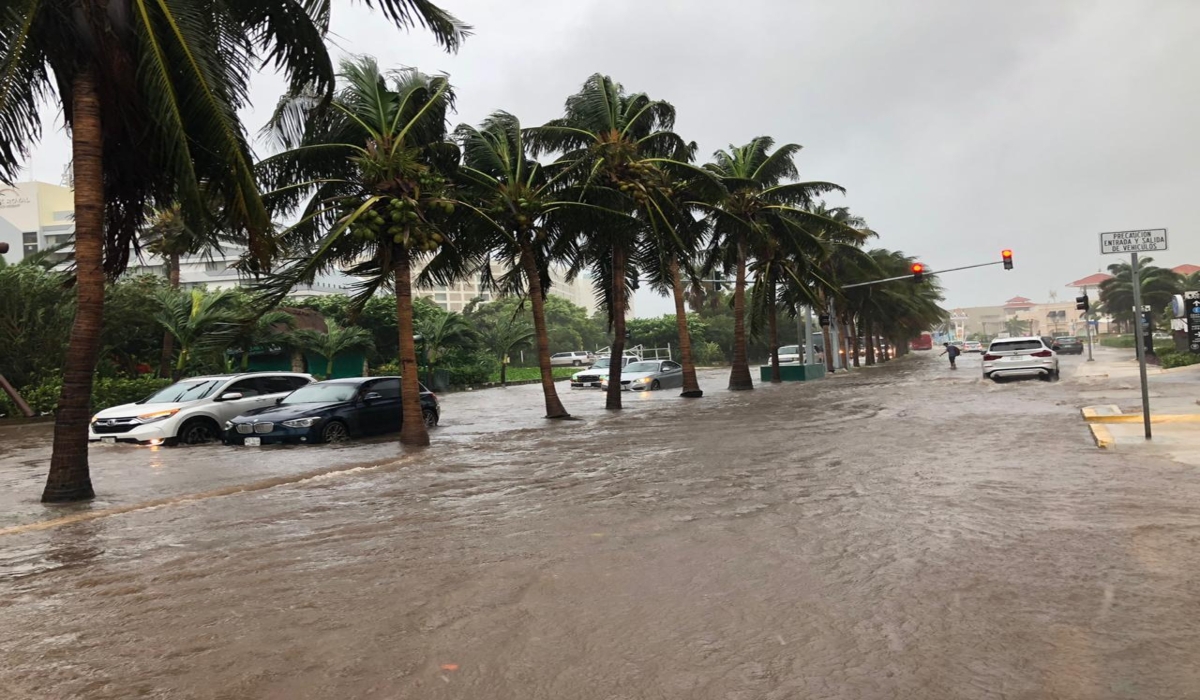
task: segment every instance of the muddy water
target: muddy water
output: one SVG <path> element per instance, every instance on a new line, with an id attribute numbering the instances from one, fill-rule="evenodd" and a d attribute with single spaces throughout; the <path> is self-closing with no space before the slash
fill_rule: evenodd
<path id="1" fill-rule="evenodd" d="M 811 385 L 788 385 L 735 394 L 720 391 L 723 374 L 704 377 L 709 397 L 687 403 L 667 393 L 631 400 L 625 413 L 606 416 L 598 393 L 571 394 L 569 407 L 584 420 L 545 426 L 536 418 L 537 387 L 457 396 L 432 450 L 405 455 L 389 443 L 255 452 L 254 478 L 303 474 L 309 467 L 352 468 L 247 492 L 194 499 L 0 537 L 0 698 L 723 698 L 1173 698 L 1195 696 L 1200 684 L 1199 484 L 1193 471 L 1167 462 L 1131 462 L 1093 449 L 1074 407 L 1082 382 L 1018 382 L 994 385 L 979 381 L 975 357 L 954 374 L 928 357 Z M 167 454 L 166 491 L 211 490 L 246 460 L 217 448 L 203 464 L 191 451 Z M 130 499 L 148 451 L 122 452 L 126 476 L 107 475 L 108 499 Z"/>

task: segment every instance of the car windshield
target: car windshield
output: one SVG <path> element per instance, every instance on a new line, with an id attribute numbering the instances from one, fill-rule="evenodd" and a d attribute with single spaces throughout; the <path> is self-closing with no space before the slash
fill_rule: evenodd
<path id="1" fill-rule="evenodd" d="M 358 384 L 340 383 L 314 383 L 301 388 L 288 395 L 281 403 L 286 404 L 321 403 L 330 403 L 348 401 L 354 397 L 358 389 Z"/>
<path id="2" fill-rule="evenodd" d="M 644 372 L 654 372 L 659 370 L 660 366 L 658 362 L 634 362 L 625 366 L 625 372 L 631 373 Z"/>
<path id="3" fill-rule="evenodd" d="M 611 358 L 604 358 L 596 361 L 592 366 L 594 368 L 605 368 L 609 367 L 610 361 Z"/>
<path id="4" fill-rule="evenodd" d="M 1022 352 L 1043 350 L 1043 346 L 1041 342 L 1037 340 L 1022 340 L 1018 341 L 997 342 L 992 344 L 990 350 L 993 352 Z"/>
<path id="5" fill-rule="evenodd" d="M 210 379 L 206 380 L 194 380 L 177 382 L 153 394 L 142 402 L 148 404 L 189 402 L 206 398 L 212 394 L 218 387 L 224 383 L 225 379 Z"/>
<path id="6" fill-rule="evenodd" d="M 1056 339 L 1056 342 L 1063 343 L 1072 343 L 1081 342 L 1077 338 L 1073 337 L 1061 337 Z"/>
<path id="7" fill-rule="evenodd" d="M 795 345 L 781 346 L 778 351 L 779 354 L 799 354 L 799 346 Z"/>

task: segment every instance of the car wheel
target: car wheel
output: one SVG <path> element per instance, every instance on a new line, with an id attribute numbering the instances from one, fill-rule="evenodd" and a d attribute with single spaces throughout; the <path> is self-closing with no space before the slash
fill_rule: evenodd
<path id="1" fill-rule="evenodd" d="M 659 380 L 654 380 L 650 386 L 650 390 L 659 390 L 661 387 Z"/>
<path id="2" fill-rule="evenodd" d="M 321 431 L 321 436 L 322 442 L 329 443 L 338 443 L 347 441 L 350 436 L 346 424 L 340 421 L 335 420 L 327 423 Z"/>
<path id="3" fill-rule="evenodd" d="M 426 428 L 433 428 L 437 426 L 438 422 L 438 415 L 434 410 L 426 408 L 422 410 L 423 420 Z"/>
<path id="4" fill-rule="evenodd" d="M 219 430 L 214 422 L 206 418 L 192 418 L 183 423 L 174 442 L 175 444 L 190 445 L 206 444 L 217 441 L 219 437 Z"/>
<path id="5" fill-rule="evenodd" d="M 578 360 L 575 360 L 572 362 L 573 366 L 577 367 L 581 366 L 582 363 Z"/>

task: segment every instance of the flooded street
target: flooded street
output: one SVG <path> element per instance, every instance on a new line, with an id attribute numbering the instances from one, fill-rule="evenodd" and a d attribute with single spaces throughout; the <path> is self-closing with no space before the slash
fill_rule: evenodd
<path id="1" fill-rule="evenodd" d="M 563 398 L 579 421 L 542 421 L 537 385 L 443 396 L 443 421 L 429 450 L 405 451 L 389 439 L 333 447 L 156 449 L 100 446 L 92 448 L 96 503 L 50 510 L 37 503 L 48 457 L 48 425 L 0 431 L 0 529 L 0 698 L 546 699 L 1023 698 L 1181 698 L 1200 693 L 1200 480 L 1192 467 L 1097 450 L 1078 414 L 1079 394 L 1105 380 L 1073 378 L 1079 359 L 1063 357 L 1063 381 L 984 382 L 977 356 L 963 357 L 957 373 L 927 354 L 813 384 L 759 385 L 754 392 L 724 392 L 727 371 L 701 373 L 706 398 L 687 402 L 670 391 L 626 396 L 626 411 L 607 414 L 599 391 L 572 391 Z"/>

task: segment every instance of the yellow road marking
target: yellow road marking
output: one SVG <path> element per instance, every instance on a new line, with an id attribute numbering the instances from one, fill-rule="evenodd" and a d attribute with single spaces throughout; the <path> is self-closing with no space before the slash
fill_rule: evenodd
<path id="1" fill-rule="evenodd" d="M 1107 449 L 1114 445 L 1115 440 L 1108 428 L 1101 424 L 1089 423 L 1093 438 L 1098 448 Z"/>

